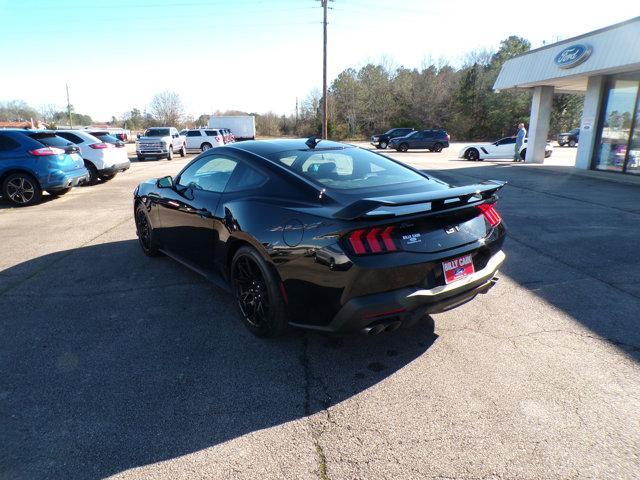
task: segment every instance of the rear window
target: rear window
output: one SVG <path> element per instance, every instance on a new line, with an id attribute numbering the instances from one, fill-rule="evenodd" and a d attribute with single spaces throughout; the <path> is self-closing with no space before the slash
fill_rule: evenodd
<path id="1" fill-rule="evenodd" d="M 111 134 L 99 132 L 100 133 L 90 133 L 94 136 L 98 138 L 103 142 L 108 143 L 115 144 L 120 142 L 120 140 Z"/>
<path id="2" fill-rule="evenodd" d="M 327 188 L 345 190 L 374 187 L 386 185 L 396 185 L 425 180 L 423 176 L 391 160 L 366 150 L 357 148 L 338 149 L 296 150 L 277 153 L 267 156 L 272 160 L 276 161 L 306 178 Z"/>
<path id="3" fill-rule="evenodd" d="M 158 137 L 169 136 L 170 134 L 170 129 L 166 128 L 150 128 L 152 129 L 148 129 L 145 133 L 144 136 L 149 137 Z"/>
<path id="4" fill-rule="evenodd" d="M 218 131 L 214 130 L 205 130 L 206 135 L 209 136 L 216 136 L 220 133 Z"/>
<path id="5" fill-rule="evenodd" d="M 33 139 L 38 141 L 42 144 L 46 146 L 55 147 L 65 149 L 69 145 L 70 141 L 66 139 L 51 133 L 29 133 L 28 136 Z"/>

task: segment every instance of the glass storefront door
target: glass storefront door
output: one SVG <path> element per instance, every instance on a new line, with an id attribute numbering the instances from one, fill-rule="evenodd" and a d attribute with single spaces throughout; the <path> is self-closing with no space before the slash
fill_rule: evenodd
<path id="1" fill-rule="evenodd" d="M 640 173 L 640 126 L 634 117 L 638 117 L 637 105 L 640 80 L 632 79 L 612 79 L 605 92 L 599 141 L 596 145 L 594 167 L 601 170 L 635 173 Z M 632 129 L 634 130 L 632 139 Z"/>
<path id="2" fill-rule="evenodd" d="M 632 127 L 633 128 L 629 145 L 625 169 L 625 172 L 640 175 L 640 94 L 637 99 L 635 118 Z"/>

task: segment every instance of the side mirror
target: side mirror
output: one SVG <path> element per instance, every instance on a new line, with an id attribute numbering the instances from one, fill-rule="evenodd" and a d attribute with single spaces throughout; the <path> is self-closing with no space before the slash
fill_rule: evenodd
<path id="1" fill-rule="evenodd" d="M 166 177 L 159 178 L 156 183 L 157 187 L 160 188 L 173 188 L 174 186 L 173 178 L 170 176 L 164 176 Z"/>

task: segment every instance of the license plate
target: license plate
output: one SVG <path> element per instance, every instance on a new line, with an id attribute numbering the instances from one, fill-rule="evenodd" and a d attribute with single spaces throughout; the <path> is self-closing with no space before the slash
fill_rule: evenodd
<path id="1" fill-rule="evenodd" d="M 463 256 L 443 262 L 443 268 L 445 279 L 445 283 L 448 284 L 462 279 L 474 273 L 474 268 L 471 253 Z"/>

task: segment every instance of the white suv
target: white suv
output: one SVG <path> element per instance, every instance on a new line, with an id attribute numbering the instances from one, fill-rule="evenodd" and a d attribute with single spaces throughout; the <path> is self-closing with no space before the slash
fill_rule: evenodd
<path id="1" fill-rule="evenodd" d="M 190 129 L 180 133 L 186 136 L 186 146 L 187 150 L 196 150 L 205 151 L 211 148 L 224 145 L 224 139 L 222 133 L 217 129 Z"/>
<path id="2" fill-rule="evenodd" d="M 98 138 L 82 130 L 56 130 L 52 132 L 61 137 L 78 146 L 85 165 L 90 175 L 89 184 L 95 184 L 99 179 L 106 181 L 114 177 L 119 172 L 123 172 L 130 168 L 130 162 L 127 153 L 126 148 L 118 148 L 113 144 L 104 142 Z"/>

